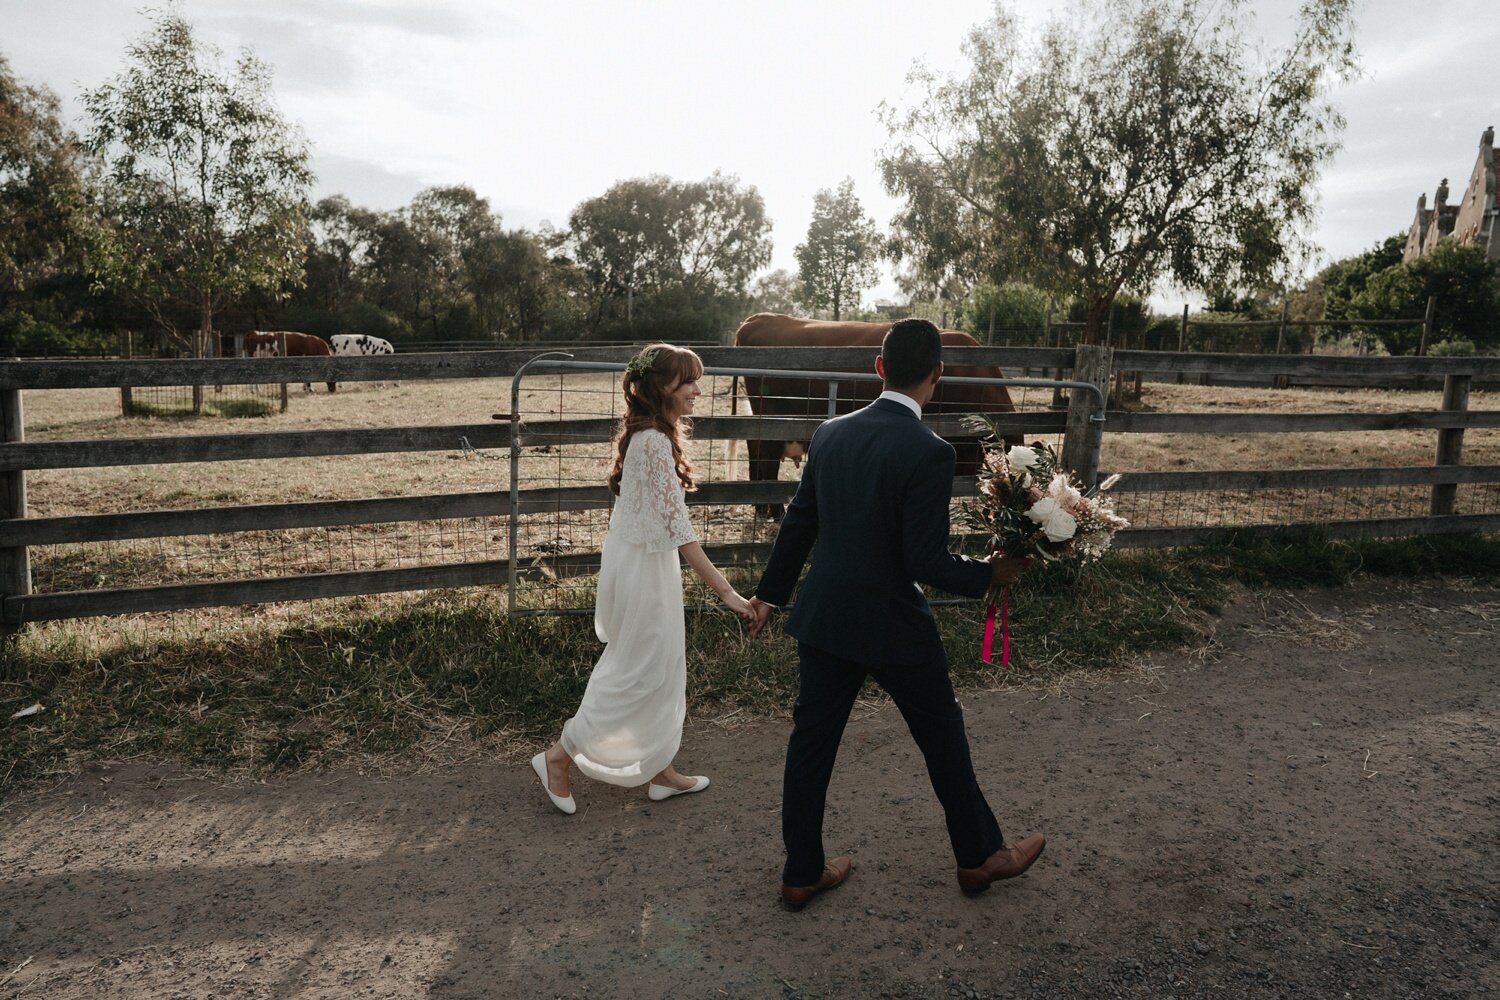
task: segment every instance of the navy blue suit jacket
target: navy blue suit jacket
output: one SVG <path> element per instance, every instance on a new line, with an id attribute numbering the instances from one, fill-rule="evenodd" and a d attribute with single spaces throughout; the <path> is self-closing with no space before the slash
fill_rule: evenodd
<path id="1" fill-rule="evenodd" d="M 921 663 L 943 656 L 940 637 L 920 583 L 967 598 L 984 596 L 992 576 L 988 564 L 948 552 L 950 499 L 955 466 L 955 449 L 925 426 L 910 409 L 892 400 L 877 400 L 865 408 L 825 422 L 812 438 L 799 487 L 788 508 L 755 596 L 770 604 L 786 605 L 809 553 L 812 562 L 785 630 L 806 644 L 850 660 L 872 664 Z"/>

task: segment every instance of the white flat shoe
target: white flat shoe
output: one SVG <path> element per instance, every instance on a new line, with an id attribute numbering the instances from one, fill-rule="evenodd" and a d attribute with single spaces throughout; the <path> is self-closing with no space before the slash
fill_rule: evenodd
<path id="1" fill-rule="evenodd" d="M 544 753 L 539 753 L 531 759 L 532 768 L 537 774 L 543 787 L 552 803 L 557 809 L 565 814 L 571 815 L 576 812 L 576 804 L 571 794 L 565 797 L 558 796 L 551 791 L 548 779 L 546 759 Z"/>
<path id="2" fill-rule="evenodd" d="M 653 801 L 663 801 L 674 796 L 700 792 L 709 786 L 710 782 L 707 776 L 696 776 L 692 787 L 681 789 L 677 789 L 664 786 L 659 786 L 653 783 L 648 785 L 648 796 Z"/>

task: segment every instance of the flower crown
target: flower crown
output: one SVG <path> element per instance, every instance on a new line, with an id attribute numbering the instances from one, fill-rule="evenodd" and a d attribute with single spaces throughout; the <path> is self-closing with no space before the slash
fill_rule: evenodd
<path id="1" fill-rule="evenodd" d="M 645 350 L 630 360 L 626 367 L 626 372 L 642 378 L 651 368 L 658 354 L 658 350 Z"/>

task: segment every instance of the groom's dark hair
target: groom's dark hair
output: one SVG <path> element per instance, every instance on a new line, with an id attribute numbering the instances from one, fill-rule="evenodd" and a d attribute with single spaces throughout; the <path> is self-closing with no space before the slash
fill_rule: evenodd
<path id="1" fill-rule="evenodd" d="M 941 342 L 938 328 L 930 320 L 915 318 L 895 322 L 883 340 L 881 352 L 886 384 L 893 389 L 905 389 L 916 385 L 931 375 L 941 361 Z"/>

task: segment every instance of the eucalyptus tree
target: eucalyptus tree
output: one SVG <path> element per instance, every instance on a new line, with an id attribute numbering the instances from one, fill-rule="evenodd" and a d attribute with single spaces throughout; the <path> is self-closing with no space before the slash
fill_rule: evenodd
<path id="1" fill-rule="evenodd" d="M 798 277 L 785 269 L 776 269 L 761 275 L 750 285 L 748 311 L 795 315 L 805 308 L 804 285 Z"/>
<path id="2" fill-rule="evenodd" d="M 603 194 L 580 203 L 570 215 L 566 250 L 588 284 L 592 299 L 589 323 L 596 333 L 622 321 L 626 331 L 633 330 L 638 318 L 648 319 L 659 332 L 674 328 L 702 333 L 704 325 L 723 326 L 733 311 L 744 307 L 751 277 L 770 261 L 770 225 L 762 197 L 753 186 L 741 186 L 736 178 L 717 173 L 702 181 L 684 182 L 659 175 L 616 182 Z"/>
<path id="3" fill-rule="evenodd" d="M 275 296 L 302 280 L 307 220 L 307 193 L 311 183 L 307 144 L 299 129 L 282 116 L 273 98 L 270 68 L 246 48 L 231 69 L 224 65 L 221 51 L 196 37 L 192 25 L 173 8 L 149 12 L 152 29 L 126 48 L 126 68 L 83 98 L 90 122 L 86 145 L 104 159 L 108 184 L 106 209 L 113 237 L 96 263 L 103 278 L 132 290 L 166 332 L 185 340 L 175 319 L 184 310 L 197 317 L 196 354 L 207 350 L 215 312 L 232 299 L 254 290 Z"/>
<path id="4" fill-rule="evenodd" d="M 1250 288 L 1283 280 L 1311 248 L 1303 233 L 1315 214 L 1318 171 L 1336 150 L 1344 120 L 1330 98 L 1332 86 L 1356 72 L 1351 0 L 1303 0 L 1284 48 L 1255 42 L 1246 0 L 1080 0 L 1067 16 L 1055 18 L 1036 36 L 1026 36 L 1014 13 L 1003 2 L 966 39 L 967 73 L 943 78 L 918 64 L 910 77 L 921 95 L 911 107 L 881 106 L 890 141 L 880 157 L 885 186 L 906 203 L 894 221 L 894 248 L 935 270 L 952 265 L 973 278 L 1018 277 L 1061 297 L 1077 295 L 1087 303 L 1086 340 L 1096 343 L 1112 300 L 1123 290 L 1144 292 L 1164 276 L 1193 289 L 1213 283 Z"/>
<path id="5" fill-rule="evenodd" d="M 320 200 L 311 208 L 305 264 L 305 286 L 302 294 L 308 301 L 336 315 L 348 306 L 364 298 L 369 279 L 375 240 L 379 225 L 379 212 L 353 205 L 344 195 L 333 195 Z"/>
<path id="6" fill-rule="evenodd" d="M 62 287 L 80 284 L 73 278 L 82 273 L 84 255 L 92 229 L 84 173 L 74 135 L 62 124 L 57 97 L 44 87 L 27 85 L 14 74 L 6 57 L 0 53 L 0 336 L 8 339 L 15 328 L 32 324 L 33 313 L 51 311 L 45 300 Z"/>
<path id="7" fill-rule="evenodd" d="M 857 307 L 860 293 L 878 281 L 876 263 L 881 254 L 881 240 L 873 219 L 867 215 L 854 192 L 852 178 L 847 178 L 836 188 L 817 191 L 806 240 L 794 249 L 806 299 L 816 306 L 830 308 L 835 320 L 840 319 L 843 308 L 851 302 Z"/>

